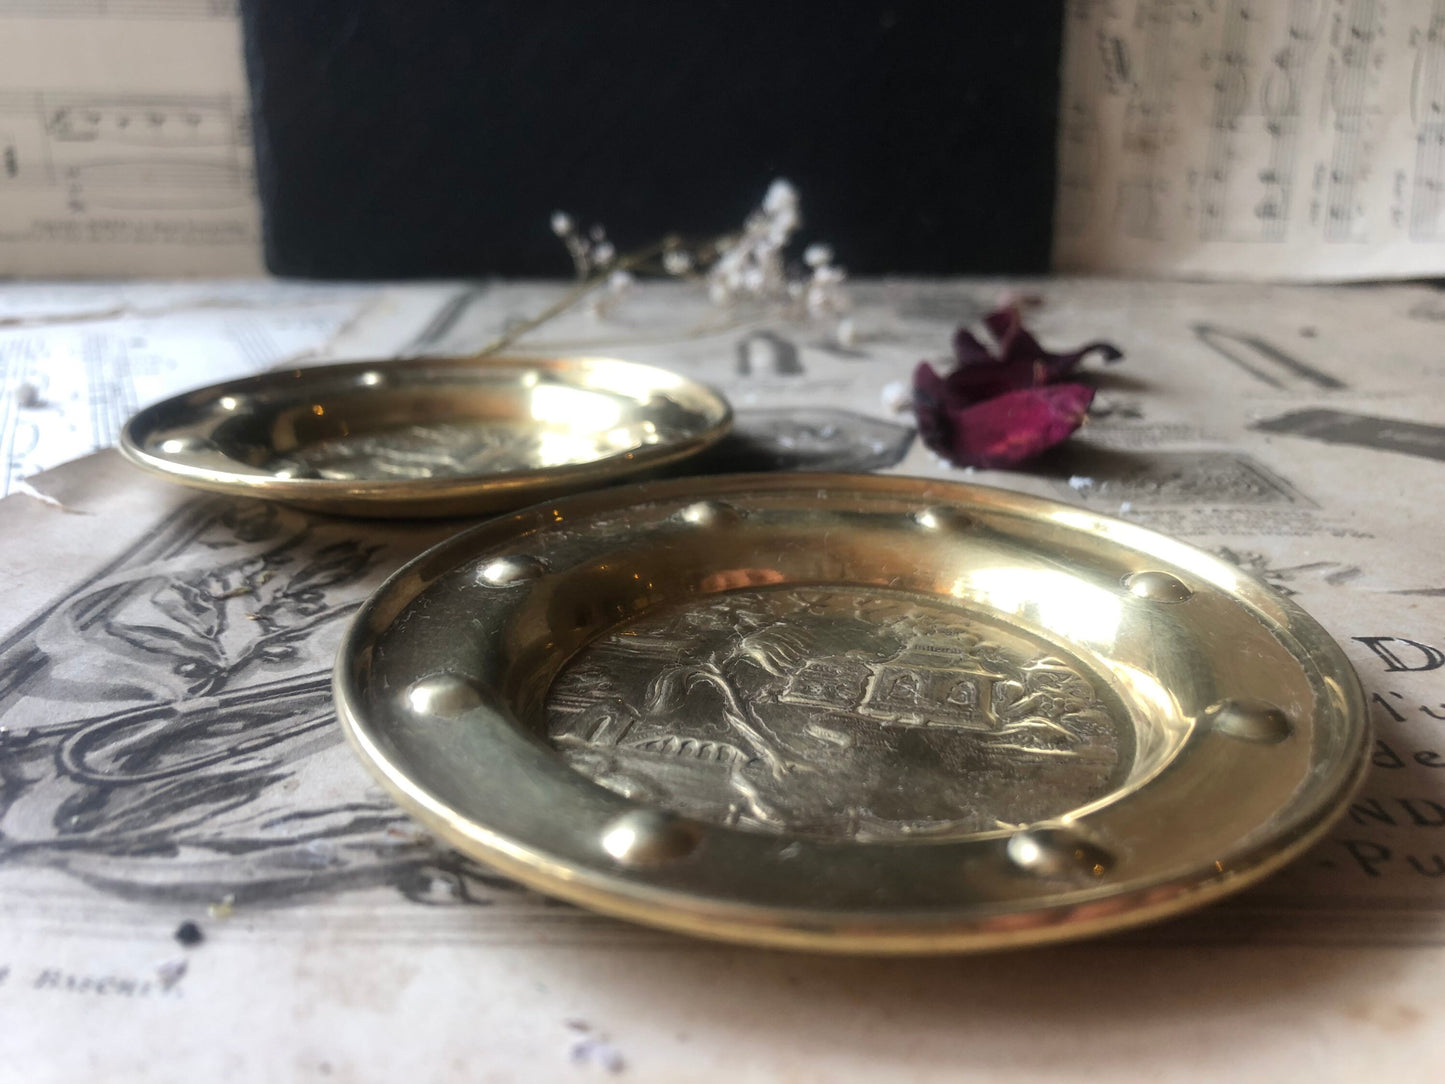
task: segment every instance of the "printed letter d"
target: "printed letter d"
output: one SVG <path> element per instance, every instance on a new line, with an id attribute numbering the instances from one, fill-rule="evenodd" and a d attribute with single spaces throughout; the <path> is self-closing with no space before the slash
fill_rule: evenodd
<path id="1" fill-rule="evenodd" d="M 1363 643 L 1385 663 L 1385 669 L 1390 672 L 1435 670 L 1445 665 L 1445 654 L 1438 648 L 1411 640 L 1393 637 L 1353 637 L 1357 641 Z M 1406 649 L 1402 657 L 1401 648 Z"/>

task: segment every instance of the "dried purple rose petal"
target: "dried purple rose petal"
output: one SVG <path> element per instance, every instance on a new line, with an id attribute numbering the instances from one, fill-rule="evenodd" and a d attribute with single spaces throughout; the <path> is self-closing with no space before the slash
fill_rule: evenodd
<path id="1" fill-rule="evenodd" d="M 1019 308 L 1015 304 L 990 312 L 984 319 L 984 325 L 999 345 L 992 351 L 964 327 L 955 332 L 953 343 L 959 373 L 975 368 L 1006 368 L 1009 373 L 994 373 L 995 381 L 1016 388 L 1036 386 L 1066 377 L 1088 355 L 1098 352 L 1106 362 L 1120 360 L 1123 352 L 1108 342 L 1094 341 L 1072 351 L 1057 353 L 1046 351 L 1023 325 Z"/>
<path id="2" fill-rule="evenodd" d="M 953 350 L 956 363 L 961 368 L 995 365 L 1003 359 L 982 342 L 966 327 L 959 327 L 955 332 L 953 339 Z"/>
<path id="3" fill-rule="evenodd" d="M 949 418 L 949 393 L 944 380 L 928 362 L 920 362 L 913 373 L 913 407 L 920 437 L 927 447 L 943 455 L 952 442 L 952 423 Z"/>
<path id="4" fill-rule="evenodd" d="M 1016 467 L 1066 439 L 1081 425 L 1096 391 L 1078 383 L 1062 383 L 1007 392 L 981 402 L 961 406 L 949 402 L 945 381 L 925 362 L 914 372 L 915 406 L 921 435 L 928 446 L 956 465 L 983 468 Z"/>
<path id="5" fill-rule="evenodd" d="M 1067 438 L 1081 423 L 1095 392 L 1083 384 L 1058 384 L 1087 356 L 1098 352 L 1106 362 L 1118 360 L 1123 354 L 1111 344 L 1097 341 L 1065 353 L 1048 353 L 1024 327 L 1018 305 L 1009 305 L 988 314 L 983 323 L 998 345 L 991 350 L 966 328 L 959 328 L 952 340 L 957 367 L 942 377 L 925 361 L 914 372 L 914 404 L 920 432 L 925 444 L 959 466 L 994 467 L 1016 466 Z"/>
<path id="6" fill-rule="evenodd" d="M 957 368 L 943 378 L 951 404 L 959 407 L 983 401 L 1005 393 L 1045 385 L 1056 379 L 1042 361 L 1021 360 L 1012 362 L 998 362 Z"/>

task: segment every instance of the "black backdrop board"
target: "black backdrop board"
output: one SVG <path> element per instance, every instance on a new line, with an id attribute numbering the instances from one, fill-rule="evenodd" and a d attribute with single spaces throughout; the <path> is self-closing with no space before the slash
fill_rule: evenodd
<path id="1" fill-rule="evenodd" d="M 365 277 L 568 274 L 571 266 L 548 224 L 553 210 L 565 209 L 582 223 L 602 222 L 623 251 L 672 231 L 704 236 L 736 227 L 775 177 L 787 177 L 801 191 L 805 239 L 829 241 L 851 273 L 1028 272 L 1046 268 L 1053 201 L 1061 0 L 1012 0 L 1008 3 L 743 0 L 471 0 L 243 0 L 268 264 L 279 275 Z"/>

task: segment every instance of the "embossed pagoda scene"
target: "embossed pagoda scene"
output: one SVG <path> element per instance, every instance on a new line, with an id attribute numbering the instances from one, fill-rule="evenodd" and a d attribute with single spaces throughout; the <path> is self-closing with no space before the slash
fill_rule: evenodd
<path id="1" fill-rule="evenodd" d="M 914 598 L 818 588 L 737 591 L 634 623 L 592 645 L 555 683 L 548 706 L 549 737 L 576 769 L 615 790 L 700 818 L 753 829 L 806 833 L 831 838 L 885 838 L 979 832 L 1060 815 L 1109 793 L 1127 773 L 1131 757 L 1129 738 L 1078 663 L 1062 659 L 1019 630 L 973 622 L 956 611 Z"/>

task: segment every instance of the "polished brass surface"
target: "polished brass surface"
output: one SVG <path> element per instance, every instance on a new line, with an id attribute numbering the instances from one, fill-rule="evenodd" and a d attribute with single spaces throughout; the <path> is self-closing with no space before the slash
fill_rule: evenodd
<path id="1" fill-rule="evenodd" d="M 339 656 L 334 684 L 342 723 L 364 760 L 400 801 L 447 841 L 540 890 L 626 918 L 712 938 L 851 953 L 961 951 L 1071 938 L 1173 915 L 1250 884 L 1316 841 L 1347 800 L 1363 771 L 1369 737 L 1361 690 L 1340 649 L 1299 607 L 1224 561 L 1136 526 L 1012 492 L 919 479 L 833 475 L 749 475 L 646 483 L 549 502 L 479 525 L 423 555 L 391 579 L 356 617 Z"/>
<path id="2" fill-rule="evenodd" d="M 126 426 L 119 447 L 132 462 L 172 480 L 207 490 L 275 499 L 325 511 L 367 516 L 445 516 L 498 511 L 647 472 L 700 451 L 724 435 L 732 418 L 727 404 L 715 391 L 661 369 L 604 358 L 508 359 L 425 359 L 354 363 L 272 373 L 189 392 L 140 411 Z"/>

